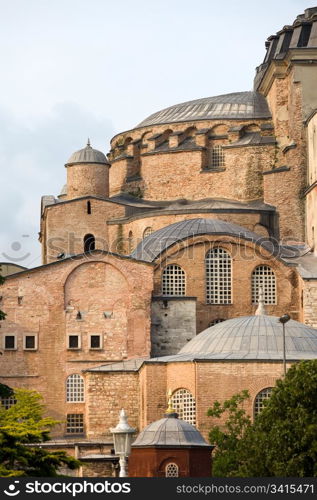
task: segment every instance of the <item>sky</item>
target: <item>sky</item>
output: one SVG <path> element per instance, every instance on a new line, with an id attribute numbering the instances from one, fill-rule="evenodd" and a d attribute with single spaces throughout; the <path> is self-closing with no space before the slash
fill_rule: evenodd
<path id="1" fill-rule="evenodd" d="M 89 136 L 93 147 L 107 153 L 111 137 L 120 132 L 131 129 L 152 113 L 174 104 L 199 98 L 252 89 L 255 67 L 263 61 L 266 38 L 294 20 L 304 9 L 315 5 L 301 0 L 268 0 L 264 1 L 162 0 L 152 2 L 140 0 L 0 0 L 0 55 L 1 67 L 0 90 L 0 157 L 1 179 L 0 202 L 0 262 L 10 261 L 26 267 L 41 265 L 41 251 L 38 236 L 40 221 L 40 203 L 42 195 L 58 195 L 66 179 L 65 163 L 73 152 L 85 146 Z"/>

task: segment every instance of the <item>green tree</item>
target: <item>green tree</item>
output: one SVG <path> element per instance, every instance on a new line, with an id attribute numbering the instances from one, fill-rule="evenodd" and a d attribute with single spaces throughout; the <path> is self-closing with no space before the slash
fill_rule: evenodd
<path id="1" fill-rule="evenodd" d="M 309 360 L 294 364 L 287 372 L 285 379 L 278 380 L 275 388 L 265 407 L 255 420 L 254 425 L 246 432 L 241 444 L 239 474 L 245 476 L 256 476 L 313 477 L 317 476 L 317 360 Z"/>
<path id="2" fill-rule="evenodd" d="M 210 442 L 217 445 L 213 465 L 213 475 L 224 477 L 232 476 L 253 477 L 317 477 L 317 360 L 310 360 L 293 364 L 287 373 L 285 378 L 278 380 L 270 398 L 266 401 L 263 410 L 255 419 L 253 425 L 241 406 L 248 396 L 246 390 L 220 405 L 217 401 L 207 413 L 211 416 L 219 418 L 228 411 L 227 421 L 223 427 L 213 426 L 209 434 Z"/>
<path id="3" fill-rule="evenodd" d="M 51 428 L 58 422 L 48 417 L 43 416 L 44 408 L 41 402 L 42 397 L 34 391 L 30 391 L 22 389 L 18 389 L 14 391 L 14 397 L 17 403 L 6 409 L 0 405 L 0 477 L 22 476 L 53 477 L 58 475 L 58 467 L 65 465 L 72 469 L 79 468 L 80 462 L 69 456 L 64 452 L 50 452 L 33 444 L 48 441 Z"/>
<path id="4" fill-rule="evenodd" d="M 237 394 L 233 395 L 230 399 L 226 400 L 221 405 L 218 401 L 214 402 L 213 407 L 208 409 L 207 415 L 216 418 L 220 418 L 224 415 L 226 419 L 224 426 L 214 425 L 209 434 L 209 439 L 211 444 L 216 444 L 216 448 L 213 459 L 213 476 L 220 477 L 225 477 L 235 475 L 239 466 L 239 450 L 240 442 L 245 433 L 251 426 L 251 420 L 242 406 L 245 400 L 249 399 L 249 394 L 247 389 Z"/>

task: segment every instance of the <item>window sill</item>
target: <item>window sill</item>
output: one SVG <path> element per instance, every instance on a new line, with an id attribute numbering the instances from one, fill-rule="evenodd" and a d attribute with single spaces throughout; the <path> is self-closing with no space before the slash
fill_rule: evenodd
<path id="1" fill-rule="evenodd" d="M 219 167 L 215 168 L 205 168 L 200 171 L 200 173 L 214 173 L 223 172 L 227 169 L 224 167 Z"/>

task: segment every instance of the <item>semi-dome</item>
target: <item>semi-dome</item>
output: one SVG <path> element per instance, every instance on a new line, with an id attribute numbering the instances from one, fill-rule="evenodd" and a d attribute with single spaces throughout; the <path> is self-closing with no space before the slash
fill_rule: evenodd
<path id="1" fill-rule="evenodd" d="M 150 424 L 146 427 L 140 433 L 132 445 L 133 448 L 140 447 L 168 447 L 172 448 L 179 447 L 210 447 L 196 428 L 192 425 L 183 420 L 177 418 L 177 414 L 174 413 Z"/>
<path id="2" fill-rule="evenodd" d="M 88 140 L 86 147 L 80 150 L 73 153 L 65 165 L 68 166 L 75 164 L 90 163 L 105 164 L 109 164 L 109 163 L 105 155 L 100 151 L 92 148 L 89 139 Z"/>
<path id="3" fill-rule="evenodd" d="M 167 361 L 184 361 L 196 359 L 217 360 L 283 360 L 283 328 L 277 316 L 260 315 L 240 317 L 224 321 L 203 331 L 185 345 L 177 355 L 156 359 Z M 292 361 L 317 358 L 317 330 L 294 320 L 290 320 L 285 326 L 286 352 L 286 359 Z"/>
<path id="4" fill-rule="evenodd" d="M 266 248 L 267 247 L 269 251 L 273 250 L 272 244 L 267 240 L 260 236 L 238 225 L 217 219 L 212 219 L 196 218 L 174 223 L 152 233 L 141 242 L 136 248 L 131 255 L 133 258 L 150 262 L 154 260 L 164 251 L 177 242 L 194 236 L 207 234 L 230 235 L 260 244 Z"/>
<path id="5" fill-rule="evenodd" d="M 264 96 L 257 92 L 253 91 L 239 92 L 199 99 L 174 105 L 157 112 L 151 115 L 140 123 L 136 128 L 152 125 L 199 120 L 232 119 L 271 119 L 271 114 L 267 102 Z"/>

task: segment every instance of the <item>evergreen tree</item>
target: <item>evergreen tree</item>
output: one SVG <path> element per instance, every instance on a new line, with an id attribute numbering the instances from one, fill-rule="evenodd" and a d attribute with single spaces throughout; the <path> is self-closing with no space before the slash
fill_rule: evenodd
<path id="1" fill-rule="evenodd" d="M 4 406 L 0 406 L 0 476 L 3 477 L 21 476 L 54 477 L 58 475 L 58 467 L 65 465 L 72 469 L 79 468 L 80 462 L 69 456 L 64 452 L 52 452 L 33 444 L 49 440 L 49 433 L 52 427 L 58 422 L 48 417 L 43 417 L 44 409 L 41 403 L 41 396 L 34 391 L 30 391 L 22 389 L 16 389 L 13 396 L 17 402 L 7 409 Z"/>

